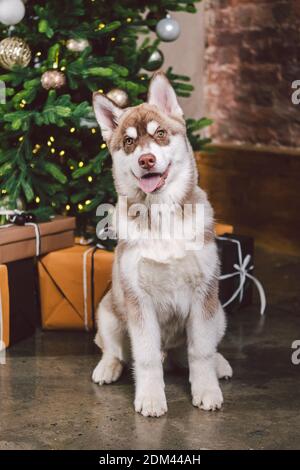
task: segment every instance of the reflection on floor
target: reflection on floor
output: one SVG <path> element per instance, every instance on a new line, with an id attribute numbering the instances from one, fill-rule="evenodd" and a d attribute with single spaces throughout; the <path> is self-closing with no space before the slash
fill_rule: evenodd
<path id="1" fill-rule="evenodd" d="M 291 363 L 291 344 L 296 339 L 300 339 L 300 260 L 257 250 L 256 274 L 265 286 L 268 299 L 268 305 L 265 317 L 260 317 L 257 305 L 229 316 L 227 335 L 221 346 L 221 350 L 230 361 L 234 370 L 234 378 L 229 382 L 222 383 L 225 401 L 222 411 L 213 413 L 201 411 L 192 407 L 186 373 L 179 371 L 166 373 L 166 390 L 169 408 L 168 414 L 158 419 L 145 418 L 133 412 L 133 385 L 131 372 L 127 371 L 118 383 L 111 386 L 99 387 L 91 383 L 90 376 L 99 356 L 91 336 L 85 333 L 39 332 L 35 337 L 18 344 L 8 351 L 7 364 L 0 367 L 0 449 L 243 449 L 257 449 L 300 448 L 300 367 Z"/>

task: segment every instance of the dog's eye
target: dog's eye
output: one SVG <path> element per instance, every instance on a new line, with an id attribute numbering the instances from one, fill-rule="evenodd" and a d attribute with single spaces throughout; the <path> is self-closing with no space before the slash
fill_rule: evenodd
<path id="1" fill-rule="evenodd" d="M 134 142 L 133 138 L 127 136 L 126 138 L 125 136 L 124 143 L 124 144 L 129 146 L 133 144 Z"/>
<path id="2" fill-rule="evenodd" d="M 163 129 L 159 129 L 156 131 L 156 135 L 158 138 L 162 138 L 166 136 L 166 131 Z"/>

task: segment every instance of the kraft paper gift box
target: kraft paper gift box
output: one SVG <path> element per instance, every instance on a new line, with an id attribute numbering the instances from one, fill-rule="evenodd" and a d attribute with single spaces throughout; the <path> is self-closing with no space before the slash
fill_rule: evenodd
<path id="1" fill-rule="evenodd" d="M 35 226 L 31 224 L 22 226 L 13 225 L 0 227 L 0 263 L 2 264 L 17 260 L 34 257 L 38 254 L 44 254 L 54 250 L 68 247 L 73 245 L 74 241 L 75 217 L 57 216 L 47 222 L 40 223 Z M 37 247 L 39 249 L 37 253 Z"/>
<path id="2" fill-rule="evenodd" d="M 10 346 L 17 342 L 34 334 L 36 328 L 39 323 L 39 313 L 38 298 L 36 288 L 36 268 L 34 258 L 29 258 L 0 265 L 0 338 L 4 343 L 5 347 Z"/>
<path id="3" fill-rule="evenodd" d="M 47 329 L 60 329 L 89 330 L 93 329 L 95 321 L 94 316 L 99 302 L 110 286 L 111 282 L 112 266 L 114 254 L 108 251 L 89 246 L 76 245 L 70 248 L 52 252 L 40 258 L 38 265 L 42 322 L 42 328 Z"/>
<path id="4" fill-rule="evenodd" d="M 6 265 L 0 265 L 0 351 L 9 345 L 9 295 L 8 278 L 8 274 Z"/>

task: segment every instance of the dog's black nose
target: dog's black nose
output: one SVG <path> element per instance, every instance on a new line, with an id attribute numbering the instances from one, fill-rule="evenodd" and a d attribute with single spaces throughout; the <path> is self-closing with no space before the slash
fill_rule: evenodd
<path id="1" fill-rule="evenodd" d="M 156 162 L 156 158 L 153 154 L 149 153 L 148 154 L 144 154 L 140 156 L 138 161 L 141 168 L 149 170 L 154 167 L 154 166 Z"/>

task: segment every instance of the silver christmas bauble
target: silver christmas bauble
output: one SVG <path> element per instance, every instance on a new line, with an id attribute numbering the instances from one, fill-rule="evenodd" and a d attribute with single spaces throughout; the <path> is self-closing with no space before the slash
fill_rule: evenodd
<path id="1" fill-rule="evenodd" d="M 128 95 L 124 90 L 116 88 L 114 88 L 108 92 L 106 96 L 119 106 L 122 107 L 124 107 L 128 105 Z"/>
<path id="2" fill-rule="evenodd" d="M 0 66 L 7 70 L 12 70 L 14 66 L 26 67 L 29 63 L 31 59 L 31 52 L 30 48 L 26 42 L 22 39 L 17 37 L 10 37 L 3 39 L 0 43 Z"/>
<path id="3" fill-rule="evenodd" d="M 156 28 L 156 32 L 159 38 L 163 41 L 168 42 L 175 41 L 179 36 L 181 31 L 179 23 L 174 19 L 170 17 L 166 17 L 158 22 Z"/>
<path id="4" fill-rule="evenodd" d="M 20 0 L 0 0 L 0 22 L 8 26 L 15 25 L 20 22 L 23 18 L 25 14 L 25 10 L 24 3 Z"/>
<path id="5" fill-rule="evenodd" d="M 164 60 L 164 56 L 162 52 L 158 49 L 152 52 L 150 52 L 150 47 L 149 49 L 147 48 L 144 53 L 146 58 L 145 62 L 143 66 L 147 71 L 154 71 L 160 69 L 163 64 Z"/>
<path id="6" fill-rule="evenodd" d="M 81 52 L 85 50 L 90 44 L 88 40 L 86 39 L 69 39 L 66 44 L 67 49 L 73 52 Z"/>
<path id="7" fill-rule="evenodd" d="M 61 72 L 56 70 L 51 70 L 44 72 L 41 78 L 41 81 L 43 88 L 47 90 L 52 89 L 56 89 L 60 88 L 66 84 L 66 79 L 65 75 Z"/>

